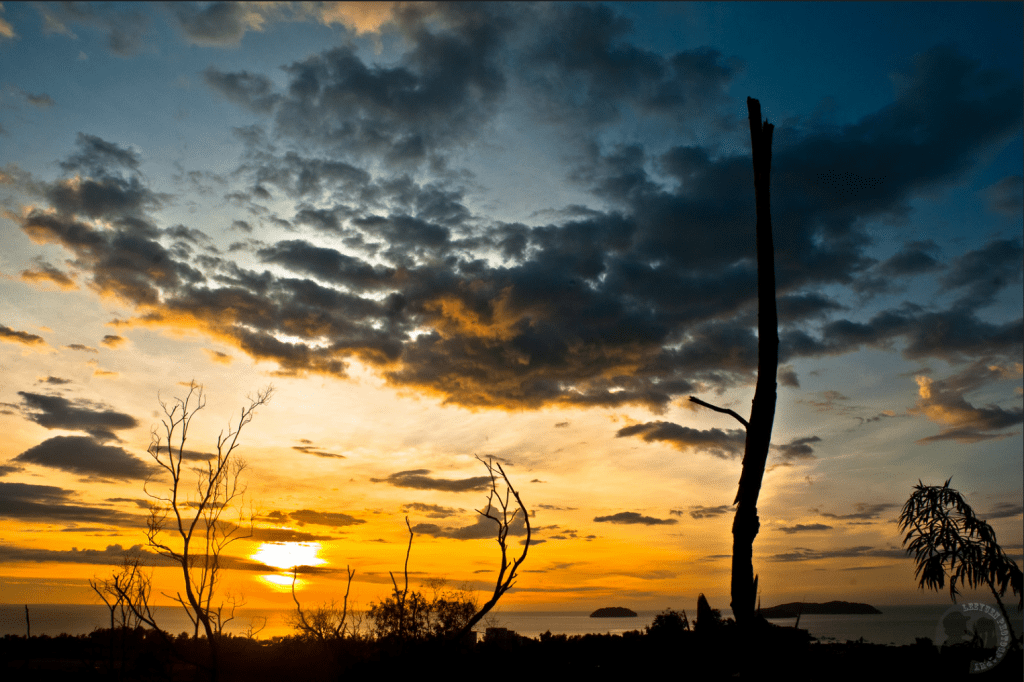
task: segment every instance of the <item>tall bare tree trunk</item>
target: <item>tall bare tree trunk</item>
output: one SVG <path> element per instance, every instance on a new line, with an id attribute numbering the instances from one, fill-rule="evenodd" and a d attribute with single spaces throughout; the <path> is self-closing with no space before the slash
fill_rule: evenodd
<path id="1" fill-rule="evenodd" d="M 774 126 L 762 121 L 759 101 L 748 97 L 747 102 L 751 134 L 756 206 L 756 243 L 758 278 L 758 371 L 751 413 L 747 428 L 742 471 L 735 503 L 737 507 L 733 525 L 733 546 L 731 591 L 733 616 L 741 626 L 753 620 L 757 585 L 752 566 L 752 546 L 759 529 L 757 505 L 771 438 L 777 397 L 778 339 L 774 259 L 770 205 L 771 144 Z"/>

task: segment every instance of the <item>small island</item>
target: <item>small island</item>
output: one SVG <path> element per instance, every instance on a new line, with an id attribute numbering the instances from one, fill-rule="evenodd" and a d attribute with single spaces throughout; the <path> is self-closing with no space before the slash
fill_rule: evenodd
<path id="1" fill-rule="evenodd" d="M 591 618 L 611 618 L 638 617 L 637 613 L 627 608 L 621 607 L 605 607 L 597 610 L 590 615 Z"/>
<path id="2" fill-rule="evenodd" d="M 765 618 L 794 618 L 799 614 L 814 615 L 878 614 L 883 613 L 871 605 L 841 601 L 832 601 L 825 603 L 810 603 L 796 602 L 784 604 L 759 610 L 760 615 Z"/>

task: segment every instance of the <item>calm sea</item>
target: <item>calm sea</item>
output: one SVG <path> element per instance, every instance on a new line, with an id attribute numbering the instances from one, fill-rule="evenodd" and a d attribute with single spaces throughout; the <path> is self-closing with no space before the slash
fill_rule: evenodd
<path id="1" fill-rule="evenodd" d="M 926 637 L 934 640 L 942 617 L 951 603 L 931 605 L 878 605 L 883 614 L 865 615 L 803 615 L 799 625 L 823 642 L 855 640 L 863 637 L 865 641 L 880 644 L 914 644 L 915 638 Z M 536 637 L 544 632 L 572 635 L 594 633 L 620 634 L 632 630 L 641 630 L 652 622 L 658 611 L 640 611 L 637 618 L 589 618 L 589 612 L 563 611 L 505 611 L 491 614 L 476 628 L 482 632 L 486 626 L 506 627 L 526 637 Z M 32 635 L 87 634 L 96 628 L 109 626 L 109 613 L 103 605 L 28 605 Z M 265 638 L 294 634 L 289 622 L 290 609 L 244 609 L 225 630 L 240 636 L 252 625 L 266 624 L 256 637 Z M 26 626 L 24 605 L 0 604 L 0 635 L 25 635 Z M 169 632 L 193 631 L 181 607 L 155 608 L 156 620 Z M 1012 605 L 1008 610 L 1015 633 L 1024 632 L 1021 616 Z M 795 618 L 772 620 L 778 625 L 793 625 Z M 722 609 L 723 616 L 731 616 L 729 609 Z"/>

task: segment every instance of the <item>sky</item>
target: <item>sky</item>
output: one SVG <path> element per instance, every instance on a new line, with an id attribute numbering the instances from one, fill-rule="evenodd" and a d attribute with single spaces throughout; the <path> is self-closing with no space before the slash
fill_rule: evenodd
<path id="1" fill-rule="evenodd" d="M 746 97 L 755 97 L 774 130 L 771 191 L 780 340 L 779 393 L 753 558 L 763 602 L 848 600 L 882 604 L 944 602 L 949 595 L 919 590 L 895 520 L 916 483 L 952 485 L 994 529 L 1007 554 L 1022 562 L 1022 231 L 1024 4 L 973 3 L 470 3 L 4 3 L 0 12 L 0 425 L 0 603 L 99 603 L 87 581 L 111 575 L 127 549 L 139 545 L 153 569 L 158 604 L 182 588 L 180 575 L 145 547 L 149 495 L 166 496 L 169 482 L 148 452 L 153 431 L 195 380 L 207 400 L 187 432 L 188 464 L 202 464 L 257 391 L 275 389 L 241 433 L 237 451 L 254 534 L 227 547 L 221 591 L 260 607 L 290 607 L 288 567 L 316 565 L 297 585 L 305 605 L 341 598 L 347 566 L 355 570 L 351 599 L 361 609 L 388 594 L 413 530 L 408 572 L 413 590 L 438 577 L 489 594 L 500 558 L 492 523 L 481 517 L 490 483 L 480 457 L 501 463 L 528 508 L 533 543 L 502 609 L 692 608 L 699 593 L 728 609 L 732 517 L 744 437 L 735 419 L 689 403 L 690 395 L 748 416 L 757 365 L 753 182 Z M 509 551 L 523 551 L 522 515 L 513 524 Z"/>

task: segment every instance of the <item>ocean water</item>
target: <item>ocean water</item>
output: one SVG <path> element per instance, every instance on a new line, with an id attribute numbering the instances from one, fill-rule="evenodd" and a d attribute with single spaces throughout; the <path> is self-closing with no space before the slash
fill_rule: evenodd
<path id="1" fill-rule="evenodd" d="M 867 642 L 898 645 L 913 644 L 916 638 L 936 639 L 941 633 L 941 619 L 952 603 L 931 605 L 876 605 L 882 614 L 860 615 L 802 615 L 799 626 L 824 643 L 863 639 Z M 528 637 L 536 637 L 548 630 L 554 634 L 579 635 L 594 633 L 621 634 L 626 631 L 641 630 L 652 622 L 658 611 L 639 611 L 637 618 L 589 618 L 589 612 L 567 611 L 502 611 L 488 615 L 476 628 L 482 634 L 487 626 L 504 627 Z M 109 626 L 109 611 L 102 605 L 51 605 L 28 605 L 32 635 L 87 634 L 95 629 Z M 240 609 L 237 618 L 225 627 L 231 634 L 240 635 L 252 625 L 266 624 L 256 636 L 260 639 L 295 634 L 289 622 L 290 609 Z M 24 605 L 0 604 L 0 635 L 25 635 L 26 626 Z M 192 632 L 192 627 L 181 607 L 165 606 L 154 609 L 157 622 L 170 633 Z M 1021 615 L 1014 606 L 1008 606 L 1012 627 L 1019 636 L 1024 631 Z M 771 620 L 780 625 L 794 625 L 795 618 Z M 723 618 L 731 616 L 730 609 L 722 609 Z M 695 615 L 695 610 L 686 612 L 692 619 Z"/>

